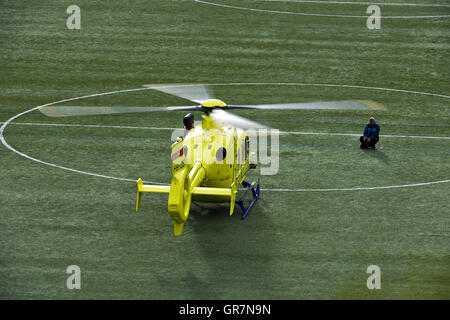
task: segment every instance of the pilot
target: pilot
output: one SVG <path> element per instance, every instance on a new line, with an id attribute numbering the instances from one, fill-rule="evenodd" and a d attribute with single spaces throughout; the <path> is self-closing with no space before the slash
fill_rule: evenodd
<path id="1" fill-rule="evenodd" d="M 369 122 L 365 127 L 363 135 L 360 138 L 361 145 L 360 146 L 361 149 L 376 149 L 375 145 L 379 140 L 379 135 L 380 129 L 378 125 L 376 124 L 374 116 L 369 119 Z"/>
<path id="2" fill-rule="evenodd" d="M 191 113 L 189 113 L 184 117 L 183 121 L 184 125 L 184 128 L 188 131 L 194 128 L 194 115 Z"/>

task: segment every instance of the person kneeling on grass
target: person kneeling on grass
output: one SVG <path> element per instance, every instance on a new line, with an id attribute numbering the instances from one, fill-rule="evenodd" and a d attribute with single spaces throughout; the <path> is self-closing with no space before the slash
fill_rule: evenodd
<path id="1" fill-rule="evenodd" d="M 366 125 L 363 136 L 360 137 L 360 141 L 361 143 L 360 148 L 363 149 L 376 149 L 375 145 L 379 140 L 379 135 L 380 129 L 378 125 L 376 123 L 374 117 L 371 117 L 368 124 Z"/>

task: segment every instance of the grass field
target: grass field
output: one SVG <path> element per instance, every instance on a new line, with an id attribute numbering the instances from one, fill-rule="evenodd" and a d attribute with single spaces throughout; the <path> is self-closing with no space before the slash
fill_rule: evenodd
<path id="1" fill-rule="evenodd" d="M 145 194 L 139 214 L 135 212 L 136 183 L 83 174 L 39 163 L 0 146 L 0 299 L 415 299 L 450 299 L 450 183 L 378 189 L 321 191 L 316 189 L 346 189 L 409 185 L 450 179 L 450 40 L 450 18 L 385 18 L 379 30 L 368 30 L 365 18 L 311 16 L 231 8 L 193 1 L 85 1 L 0 1 L 0 122 L 39 105 L 74 97 L 138 88 L 150 83 L 210 83 L 217 97 L 231 104 L 247 104 L 362 99 L 375 101 L 388 107 L 386 111 L 248 111 L 235 113 L 281 130 L 312 133 L 280 136 L 280 171 L 275 176 L 261 176 L 262 196 L 245 222 L 228 214 L 228 205 L 194 204 L 182 237 L 174 237 L 167 209 L 167 196 Z M 161 183 L 170 183 L 170 130 L 150 129 L 182 127 L 184 112 L 55 118 L 51 119 L 34 110 L 14 120 L 4 129 L 4 140 L 18 151 L 42 161 L 80 171 L 133 180 L 138 178 Z M 215 4 L 287 12 L 366 16 L 367 4 L 337 4 L 309 2 L 213 0 Z M 72 106 L 158 106 L 185 105 L 187 101 L 149 89 L 87 98 L 63 103 Z M 445 6 L 380 6 L 383 16 L 450 15 L 450 3 Z M 360 151 L 358 139 L 369 116 L 375 116 L 381 128 L 381 140 L 377 151 Z M 66 267 L 77 264 L 81 269 L 81 290 L 66 289 Z M 81 7 L 81 30 L 68 30 L 66 8 L 73 3 Z M 368 265 L 381 267 L 381 290 L 367 290 Z M 250 172 L 248 180 L 257 180 L 258 170 Z M 360 87 L 410 90 L 417 93 Z M 417 0 L 395 0 L 399 3 L 413 3 Z M 428 0 L 417 1 L 422 4 L 439 3 Z"/>

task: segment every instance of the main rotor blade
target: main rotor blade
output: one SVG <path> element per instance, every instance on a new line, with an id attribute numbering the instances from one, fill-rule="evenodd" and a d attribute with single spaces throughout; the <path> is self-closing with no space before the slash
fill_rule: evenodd
<path id="1" fill-rule="evenodd" d="M 238 128 L 247 129 L 259 129 L 268 128 L 268 127 L 240 116 L 235 115 L 220 109 L 212 109 L 214 110 L 210 113 L 210 117 L 217 122 L 222 123 L 228 124 Z"/>
<path id="2" fill-rule="evenodd" d="M 345 101 L 333 101 L 319 102 L 297 103 L 272 104 L 254 105 L 243 105 L 229 106 L 230 109 L 252 109 L 275 110 L 386 110 L 385 106 L 376 102 L 368 100 L 347 100 Z"/>
<path id="3" fill-rule="evenodd" d="M 154 85 L 151 84 L 143 86 L 166 93 L 201 104 L 205 101 L 212 99 L 212 95 L 209 89 L 206 85 L 202 84 L 175 84 L 171 85 L 157 84 Z"/>
<path id="4" fill-rule="evenodd" d="M 188 111 L 202 110 L 202 106 L 185 106 L 163 107 L 136 107 L 120 106 L 114 107 L 82 106 L 47 106 L 38 109 L 40 112 L 49 117 L 83 116 L 94 115 L 108 115 L 112 114 L 135 113 L 142 113 L 162 111 L 179 111 L 190 110 Z"/>

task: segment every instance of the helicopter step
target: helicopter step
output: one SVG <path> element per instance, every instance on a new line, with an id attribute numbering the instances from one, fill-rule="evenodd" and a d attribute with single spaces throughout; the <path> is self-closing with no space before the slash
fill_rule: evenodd
<path id="1" fill-rule="evenodd" d="M 245 220 L 256 202 L 259 198 L 260 194 L 260 187 L 259 180 L 258 178 L 258 183 L 254 182 L 250 183 L 244 180 L 243 179 L 242 185 L 248 189 L 245 192 L 239 200 L 235 200 L 235 203 L 242 209 L 243 213 L 241 219 L 241 220 Z M 250 190 L 253 196 L 253 199 L 247 209 L 244 204 L 244 200 L 250 192 Z M 255 187 L 256 184 L 256 189 Z"/>

